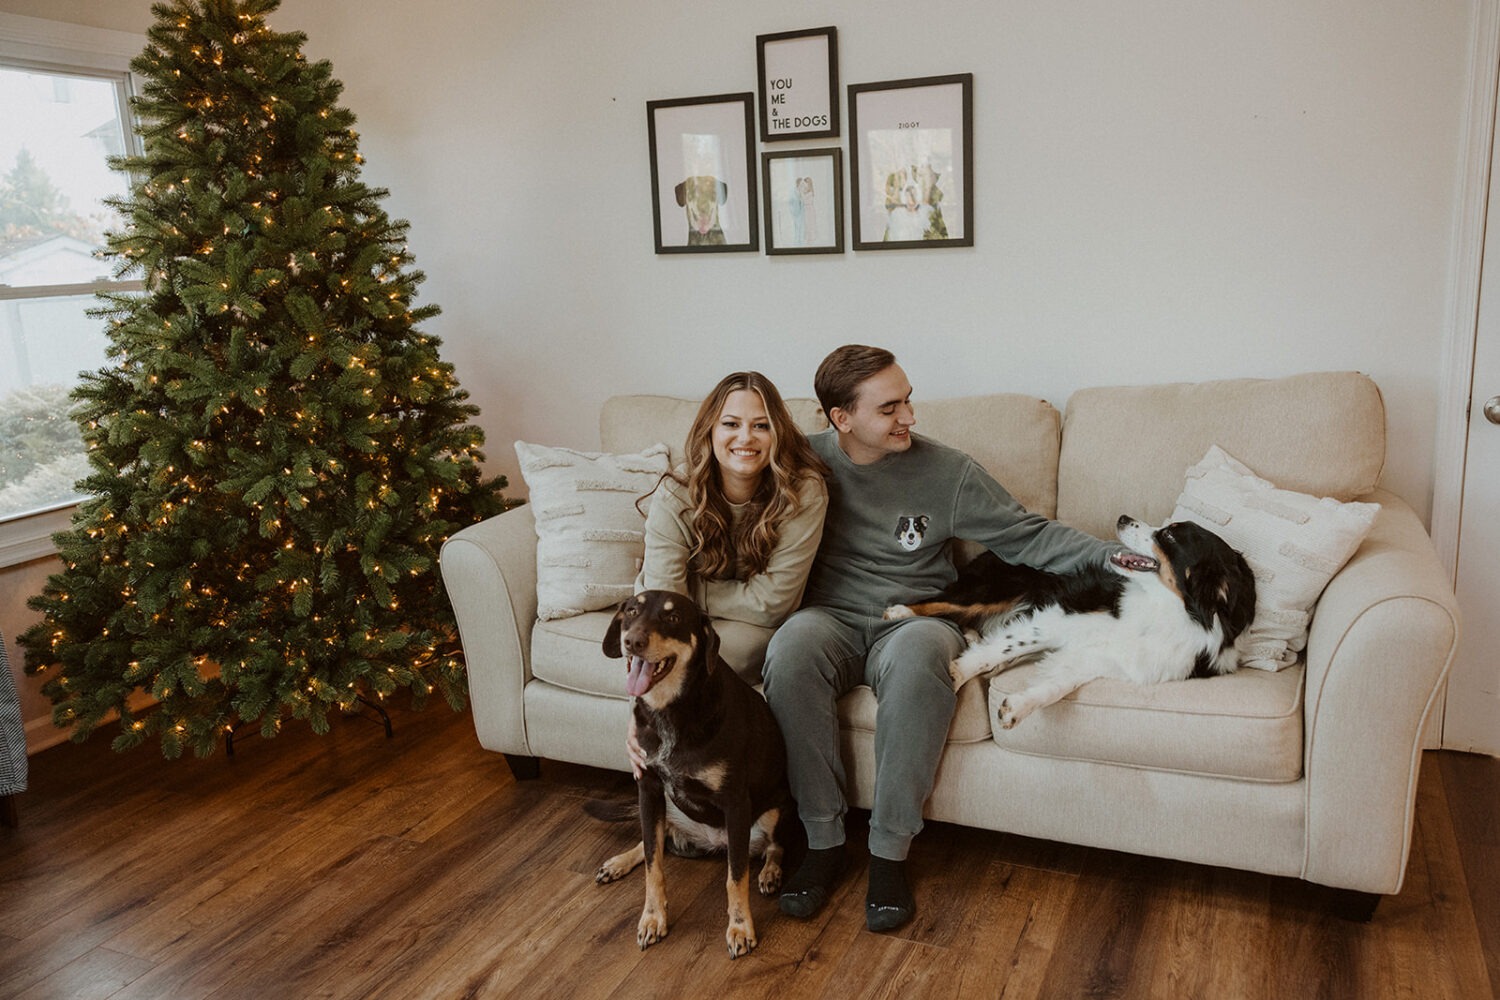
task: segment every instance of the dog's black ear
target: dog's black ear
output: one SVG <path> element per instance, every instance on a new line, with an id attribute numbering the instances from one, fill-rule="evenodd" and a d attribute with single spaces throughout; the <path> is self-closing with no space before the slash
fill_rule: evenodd
<path id="1" fill-rule="evenodd" d="M 1239 558 L 1211 565 L 1189 566 L 1178 574 L 1180 587 L 1188 602 L 1190 612 L 1196 620 L 1201 614 L 1203 623 L 1207 626 L 1217 616 L 1225 633 L 1225 639 L 1231 642 L 1251 623 L 1254 611 L 1254 579 L 1244 561 Z M 1232 600 L 1235 595 L 1242 595 L 1238 601 Z"/>
<path id="2" fill-rule="evenodd" d="M 686 204 L 686 192 L 687 182 L 684 181 L 677 184 L 673 189 L 677 205 L 683 208 Z"/>
<path id="3" fill-rule="evenodd" d="M 602 642 L 602 650 L 607 657 L 616 658 L 621 658 L 623 654 L 621 646 L 621 634 L 625 602 L 622 602 L 618 607 L 612 619 Z"/>
<path id="4" fill-rule="evenodd" d="M 1256 586 L 1254 576 L 1248 564 L 1239 553 L 1235 551 L 1221 596 L 1228 610 L 1227 621 L 1230 639 L 1236 637 L 1250 626 L 1254 620 Z M 1238 595 L 1238 601 L 1230 600 L 1233 595 Z"/>
<path id="5" fill-rule="evenodd" d="M 708 616 L 704 614 L 699 634 L 705 666 L 708 672 L 712 673 L 719 662 L 720 639 Z"/>
<path id="6" fill-rule="evenodd" d="M 716 181 L 716 186 L 717 202 L 723 205 L 727 200 L 727 192 L 728 188 L 727 183 L 720 181 Z"/>
<path id="7" fill-rule="evenodd" d="M 918 530 L 924 533 L 927 528 L 929 523 L 929 517 L 926 515 L 919 515 L 916 519 Z"/>

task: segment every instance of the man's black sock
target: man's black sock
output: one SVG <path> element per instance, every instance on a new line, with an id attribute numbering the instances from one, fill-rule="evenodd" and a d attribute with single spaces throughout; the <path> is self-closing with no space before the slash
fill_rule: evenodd
<path id="1" fill-rule="evenodd" d="M 914 913 L 914 898 L 906 879 L 904 869 L 904 862 L 889 860 L 871 854 L 866 905 L 867 926 L 873 931 L 891 930 L 904 924 Z"/>
<path id="2" fill-rule="evenodd" d="M 779 900 L 780 910 L 791 916 L 801 918 L 811 917 L 824 905 L 847 866 L 847 853 L 844 845 L 826 849 L 810 849 L 797 871 L 785 884 Z"/>

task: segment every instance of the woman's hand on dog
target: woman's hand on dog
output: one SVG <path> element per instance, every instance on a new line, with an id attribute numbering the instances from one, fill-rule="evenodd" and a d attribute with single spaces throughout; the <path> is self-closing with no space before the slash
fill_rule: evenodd
<path id="1" fill-rule="evenodd" d="M 633 715 L 628 723 L 626 746 L 627 754 L 630 760 L 633 776 L 637 781 L 641 778 L 647 763 L 645 755 L 637 740 L 635 721 Z"/>

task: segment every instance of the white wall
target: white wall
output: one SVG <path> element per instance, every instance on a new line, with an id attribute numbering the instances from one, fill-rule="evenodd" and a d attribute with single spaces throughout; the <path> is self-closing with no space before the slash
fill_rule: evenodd
<path id="1" fill-rule="evenodd" d="M 483 413 L 491 464 L 514 470 L 513 439 L 593 446 L 598 402 L 613 391 L 698 395 L 729 369 L 760 367 L 791 394 L 809 395 L 812 368 L 831 347 L 856 339 L 896 350 L 921 398 L 1008 389 L 1043 395 L 1060 406 L 1078 386 L 1361 369 L 1381 384 L 1391 416 L 1387 483 L 1427 511 L 1464 106 L 1468 4 L 1269 1 L 1241 4 L 1079 2 L 1050 6 L 935 0 L 915 24 L 907 2 L 709 2 L 353 4 L 287 0 L 274 23 L 308 31 L 310 55 L 331 59 L 360 125 L 368 179 L 391 188 L 388 210 L 413 222 L 411 245 L 429 279 L 423 294 L 446 311 L 431 325 Z M 969 70 L 975 74 L 976 247 L 804 257 L 653 255 L 644 102 L 755 89 L 757 33 L 836 24 L 844 84 Z"/>
<path id="2" fill-rule="evenodd" d="M 272 24 L 309 33 L 309 57 L 331 59 L 359 125 L 368 182 L 390 188 L 387 211 L 412 222 L 411 247 L 429 278 L 422 296 L 445 310 L 430 326 L 482 413 L 490 463 L 520 487 L 510 443 L 517 439 L 592 448 L 599 402 L 616 391 L 700 395 L 725 371 L 759 367 L 791 395 L 811 395 L 811 372 L 827 350 L 850 340 L 888 345 L 901 357 L 921 399 L 991 391 L 1032 392 L 1062 406 L 1076 387 L 1355 369 L 1371 373 L 1385 393 L 1390 434 L 1385 483 L 1428 512 L 1455 227 L 1472 5 L 1454 0 L 1373 4 L 1351 0 L 1266 0 L 1241 5 L 1093 0 L 1048 5 L 935 0 L 921 9 L 884 0 L 738 3 L 674 0 L 445 2 L 285 0 Z M 828 24 L 838 27 L 843 84 L 970 71 L 975 77 L 975 247 L 796 258 L 752 254 L 654 255 L 644 102 L 756 89 L 755 35 Z M 0 0 L 0 10 L 138 32 L 149 26 L 149 0 Z M 12 637 L 29 622 L 19 600 L 0 602 L 0 630 Z M 0 574 L 0 588 L 32 588 L 35 570 Z"/>

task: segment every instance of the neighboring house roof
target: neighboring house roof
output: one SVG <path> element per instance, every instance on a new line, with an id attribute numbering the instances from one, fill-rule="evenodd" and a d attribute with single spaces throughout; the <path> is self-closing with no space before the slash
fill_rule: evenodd
<path id="1" fill-rule="evenodd" d="M 54 235 L 19 242 L 6 247 L 0 257 L 0 284 L 15 286 L 68 284 L 87 282 L 108 278 L 111 272 L 108 263 L 94 258 L 94 246 L 82 240 L 67 235 Z"/>

